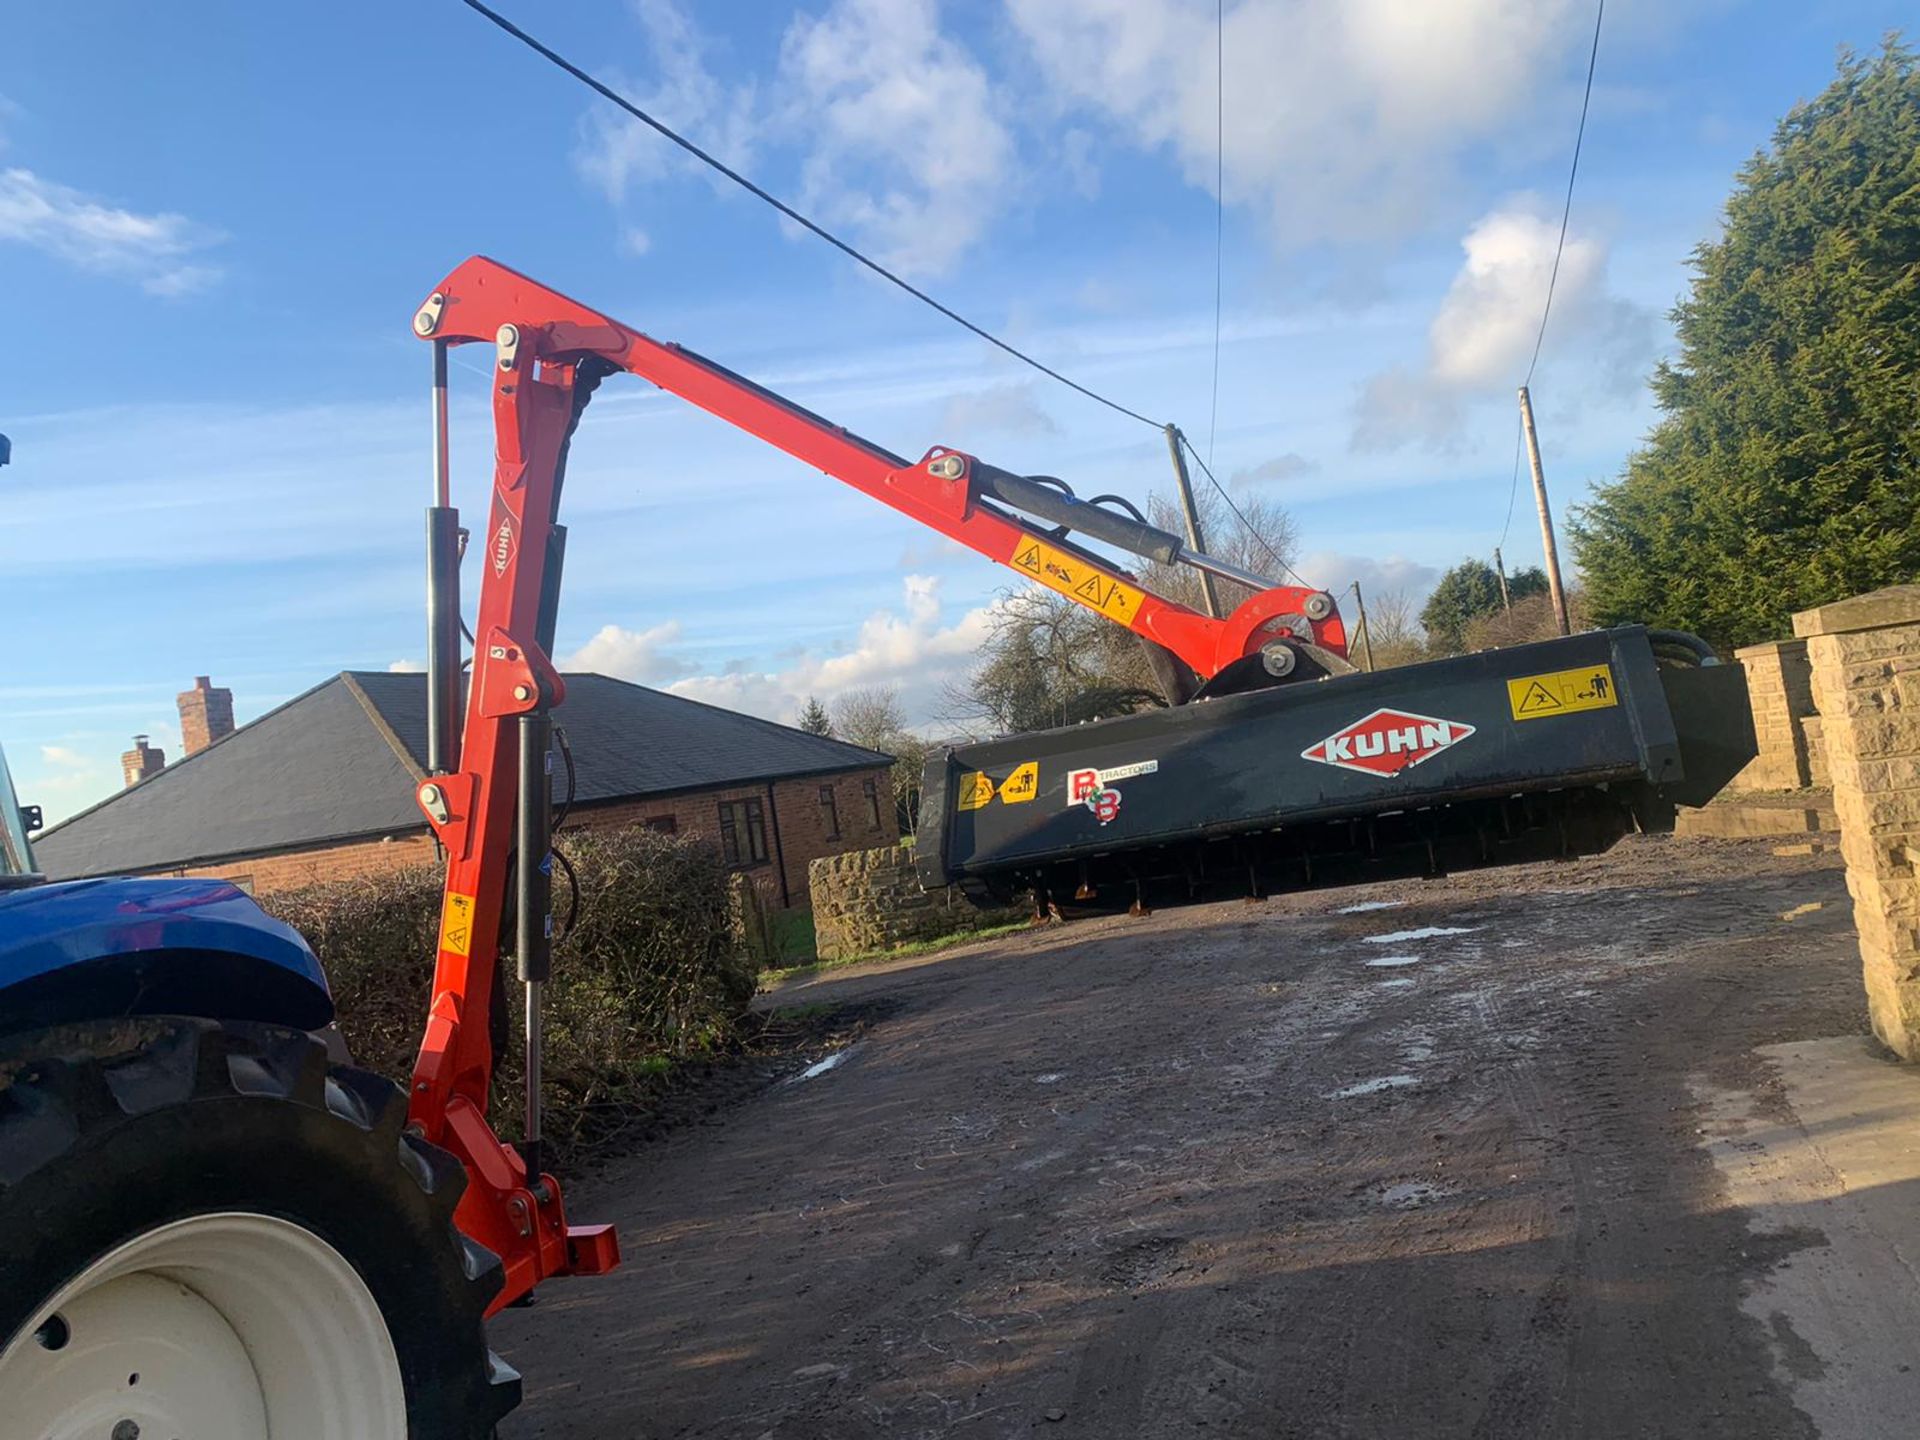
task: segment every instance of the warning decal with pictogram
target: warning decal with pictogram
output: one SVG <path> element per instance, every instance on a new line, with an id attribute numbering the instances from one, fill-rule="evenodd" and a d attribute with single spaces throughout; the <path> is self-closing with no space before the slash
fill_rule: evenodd
<path id="1" fill-rule="evenodd" d="M 446 897 L 441 930 L 440 948 L 454 954 L 466 957 L 470 953 L 472 918 L 476 901 L 474 896 L 450 892 Z"/>
<path id="2" fill-rule="evenodd" d="M 1513 719 L 1525 721 L 1618 706 L 1617 688 L 1609 666 L 1603 663 L 1579 668 L 1517 678 L 1506 681 Z"/>
<path id="3" fill-rule="evenodd" d="M 1023 537 L 1016 545 L 1009 563 L 1034 580 L 1125 625 L 1131 625 L 1144 598 L 1144 592 L 1105 575 L 1088 562 L 1038 540 Z"/>
<path id="4" fill-rule="evenodd" d="M 1034 799 L 1038 789 L 1038 761 L 1028 761 L 1017 767 L 1000 785 L 998 791 L 1001 802 L 1008 805 L 1028 802 Z"/>
<path id="5" fill-rule="evenodd" d="M 971 772 L 962 776 L 957 787 L 957 805 L 960 810 L 965 811 L 982 809 L 991 802 L 995 794 L 995 785 L 988 776 L 980 772 Z"/>

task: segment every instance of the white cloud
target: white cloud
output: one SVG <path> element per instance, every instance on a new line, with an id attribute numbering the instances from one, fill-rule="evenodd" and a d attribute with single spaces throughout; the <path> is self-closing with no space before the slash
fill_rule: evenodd
<path id="1" fill-rule="evenodd" d="M 1055 434 L 1059 428 L 1052 417 L 1038 402 L 1033 384 L 1005 383 L 974 391 L 955 393 L 942 410 L 941 429 L 955 443 L 963 443 L 969 433 L 981 431 L 1025 435 Z"/>
<path id="2" fill-rule="evenodd" d="M 794 132 L 809 137 L 803 169 L 803 200 L 827 223 L 847 224 L 880 249 L 883 261 L 916 273 L 944 273 L 996 218 L 1003 204 L 1014 161 L 1013 142 L 984 69 L 965 47 L 941 32 L 934 0 L 838 0 L 821 17 L 797 16 L 783 41 L 780 66 L 783 98 Z"/>
<path id="3" fill-rule="evenodd" d="M 621 238 L 621 247 L 628 255 L 636 258 L 643 257 L 650 252 L 653 243 L 648 231 L 636 226 L 630 226 L 625 229 Z"/>
<path id="4" fill-rule="evenodd" d="M 1275 483 L 1296 479 L 1312 473 L 1319 468 L 1315 462 L 1295 452 L 1287 452 L 1245 468 L 1235 470 L 1229 478 L 1229 485 Z"/>
<path id="5" fill-rule="evenodd" d="M 13 778 L 18 796 L 23 803 L 40 805 L 49 825 L 115 792 L 123 783 L 115 749 L 111 753 L 91 753 L 68 744 L 44 743 L 37 745 L 39 764 L 16 766 Z M 168 736 L 155 735 L 153 742 L 165 749 Z M 108 747 L 102 742 L 97 749 L 106 752 Z"/>
<path id="6" fill-rule="evenodd" d="M 402 658 L 392 662 L 387 666 L 388 673 L 405 674 L 425 673 L 427 668 L 424 662 L 416 659 L 408 658 Z"/>
<path id="7" fill-rule="evenodd" d="M 377 477 L 414 462 L 419 446 L 403 406 L 385 403 L 277 407 L 221 402 L 111 404 L 35 416 L 15 414 L 6 424 L 20 454 L 33 454 L 38 484 L 7 491 L 7 519 L 15 535 L 32 538 L 9 557 L 15 567 L 53 575 L 163 565 L 231 564 L 238 555 L 257 563 L 326 554 L 339 563 L 389 547 L 402 510 Z M 366 572 L 347 567 L 342 588 L 358 586 Z M 368 517 L 364 527 L 342 527 L 343 513 Z M 258 603 L 263 611 L 284 599 L 276 592 Z M 106 513 L 118 517 L 115 526 L 96 523 Z"/>
<path id="8" fill-rule="evenodd" d="M 1419 439 L 1443 447 L 1457 437 L 1464 403 L 1510 390 L 1526 374 L 1552 272 L 1560 221 L 1532 197 L 1521 196 L 1481 218 L 1461 241 L 1465 258 L 1430 324 L 1425 362 L 1420 368 L 1396 367 L 1373 377 L 1364 393 L 1353 436 L 1357 449 L 1387 449 Z M 1577 229 L 1569 229 L 1554 290 L 1549 338 L 1593 390 L 1615 394 L 1637 387 L 1654 345 L 1654 317 L 1646 308 L 1607 294 L 1607 243 Z"/>
<path id="9" fill-rule="evenodd" d="M 1466 258 L 1430 328 L 1430 371 L 1436 382 L 1478 388 L 1512 380 L 1525 364 L 1538 331 L 1538 317 L 1551 277 L 1558 224 L 1544 213 L 1516 206 L 1497 211 L 1481 219 L 1461 242 Z M 1570 231 L 1562 254 L 1555 290 L 1564 317 L 1584 304 L 1605 275 L 1606 249 L 1600 241 Z"/>
<path id="10" fill-rule="evenodd" d="M 922 275 L 943 273 L 992 223 L 1002 208 L 1014 164 L 1014 144 L 985 71 L 968 49 L 941 31 L 934 0 L 835 0 L 821 15 L 798 14 L 783 36 L 775 78 L 765 96 L 755 81 L 722 82 L 709 62 L 716 44 L 674 0 L 633 0 L 652 61 L 652 83 L 613 79 L 645 109 L 737 169 L 751 172 L 757 153 L 777 138 L 799 156 L 799 206 L 828 226 L 844 228 L 891 266 Z M 599 106 L 587 112 L 577 166 L 617 206 L 635 186 L 696 172 L 733 195 L 729 184 L 678 151 L 649 127 Z M 1076 185 L 1087 190 L 1099 177 L 1076 161 Z M 1083 154 L 1088 141 L 1070 143 L 1067 157 Z"/>
<path id="11" fill-rule="evenodd" d="M 631 0 L 653 58 L 656 81 L 651 85 L 635 83 L 615 73 L 608 78 L 614 89 L 633 95 L 639 106 L 738 170 L 751 166 L 760 129 L 754 85 L 728 86 L 716 78 L 706 62 L 711 44 L 674 0 Z M 693 173 L 727 183 L 644 124 L 598 103 L 584 116 L 585 140 L 575 159 L 579 170 L 617 205 L 631 186 L 659 180 L 671 173 Z"/>
<path id="12" fill-rule="evenodd" d="M 638 632 L 610 623 L 602 626 L 584 645 L 557 663 L 562 671 L 582 671 L 598 673 L 638 683 L 654 684 L 688 674 L 693 666 L 668 651 L 680 638 L 683 630 L 678 621 L 668 621 Z"/>
<path id="13" fill-rule="evenodd" d="M 206 290 L 219 281 L 225 273 L 217 266 L 190 264 L 166 269 L 143 280 L 141 287 L 149 293 L 162 298 L 176 298 Z"/>
<path id="14" fill-rule="evenodd" d="M 878 611 L 866 619 L 851 647 L 835 654 L 800 653 L 781 671 L 735 670 L 680 679 L 668 687 L 675 694 L 779 720 L 791 720 L 809 695 L 828 700 L 850 689 L 879 685 L 898 686 L 910 722 L 926 723 L 945 683 L 968 671 L 990 634 L 991 606 L 968 610 L 950 624 L 943 624 L 938 578 L 911 574 L 904 580 L 902 609 Z"/>
<path id="15" fill-rule="evenodd" d="M 1504 139 L 1507 125 L 1533 98 L 1542 76 L 1562 81 L 1562 64 L 1582 43 L 1576 0 L 1239 0 L 1224 15 L 1224 147 L 1219 137 L 1213 0 L 1006 0 L 1007 9 L 1054 95 L 1122 125 L 1136 144 L 1173 154 L 1192 185 L 1214 189 L 1217 160 L 1224 159 L 1226 200 L 1265 211 L 1281 243 L 1390 239 L 1418 225 L 1468 147 Z"/>
<path id="16" fill-rule="evenodd" d="M 1300 572 L 1331 588 L 1340 602 L 1350 634 L 1357 621 L 1348 587 L 1357 580 L 1365 596 L 1383 597 L 1398 592 L 1417 605 L 1423 601 L 1441 575 L 1440 568 L 1397 554 L 1379 557 L 1324 550 L 1307 554 L 1298 561 Z"/>
<path id="17" fill-rule="evenodd" d="M 145 214 L 115 206 L 20 167 L 0 171 L 0 239 L 29 245 L 84 270 L 135 280 L 151 293 L 171 298 L 205 288 L 220 276 L 218 268 L 188 259 L 223 238 L 219 233 L 172 212 Z"/>
<path id="18" fill-rule="evenodd" d="M 121 789 L 124 777 L 116 763 L 110 771 L 104 764 L 97 766 L 90 764 L 84 768 L 61 769 L 43 772 L 36 778 L 19 782 L 23 803 L 40 804 L 46 824 L 51 825 Z"/>

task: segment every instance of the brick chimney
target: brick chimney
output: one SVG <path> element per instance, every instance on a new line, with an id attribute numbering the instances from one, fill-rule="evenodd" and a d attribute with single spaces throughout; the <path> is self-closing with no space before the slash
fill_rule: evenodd
<path id="1" fill-rule="evenodd" d="M 193 689 L 177 696 L 184 755 L 192 756 L 235 730 L 232 693 L 229 689 L 212 687 L 208 676 L 197 676 Z"/>
<path id="2" fill-rule="evenodd" d="M 122 754 L 123 773 L 125 785 L 130 787 L 165 768 L 166 758 L 163 750 L 149 746 L 147 735 L 135 735 L 134 740 L 134 749 Z"/>

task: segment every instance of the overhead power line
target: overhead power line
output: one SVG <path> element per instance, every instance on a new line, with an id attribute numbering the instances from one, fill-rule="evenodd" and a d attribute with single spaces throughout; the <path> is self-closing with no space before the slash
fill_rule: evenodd
<path id="1" fill-rule="evenodd" d="M 1277 553 L 1266 539 L 1253 525 L 1193 446 L 1183 432 L 1177 432 L 1182 443 L 1220 497 L 1248 535 L 1259 545 L 1279 568 L 1300 584 L 1310 589 L 1320 589 L 1305 579 L 1281 556 Z"/>
<path id="2" fill-rule="evenodd" d="M 1563 204 L 1563 212 L 1541 318 L 1523 386 L 1530 386 L 1539 360 L 1549 320 L 1565 243 L 1597 64 L 1597 54 L 1604 18 L 1605 0 L 1598 0 L 1582 103 Z M 1507 511 L 1497 548 L 1503 548 L 1507 541 L 1516 500 L 1522 445 L 1522 424 L 1516 420 L 1515 450 Z"/>
<path id="3" fill-rule="evenodd" d="M 1521 458 L 1524 426 L 1520 420 L 1516 418 L 1516 433 L 1512 475 L 1510 486 L 1509 500 L 1500 538 L 1495 548 L 1504 549 L 1510 530 L 1511 521 L 1517 497 L 1517 485 Z"/>
<path id="4" fill-rule="evenodd" d="M 1583 99 L 1566 189 L 1561 223 L 1543 311 L 1524 385 L 1530 385 L 1540 354 L 1549 318 L 1567 233 L 1573 196 L 1590 104 L 1606 0 L 1598 0 Z"/>
<path id="5" fill-rule="evenodd" d="M 683 150 L 874 273 L 1013 358 L 1115 412 L 1161 430 L 1160 423 L 1077 382 L 964 317 L 750 180 L 479 0 L 462 0 L 463 4 L 532 51 Z M 1216 296 L 1213 412 L 1217 420 L 1224 211 L 1224 147 L 1222 143 L 1217 169 L 1216 252 Z M 1243 529 L 1286 572 L 1302 585 L 1307 584 L 1259 533 L 1181 432 L 1180 439 Z M 1216 33 L 1216 60 L 1222 81 L 1224 73 L 1223 35 Z M 1221 140 L 1225 139 L 1223 87 L 1216 106 Z M 1224 0 L 1218 0 L 1218 18 L 1223 21 Z M 1210 421 L 1209 452 L 1214 447 Z"/>
<path id="6" fill-rule="evenodd" d="M 1215 304 L 1208 455 L 1209 463 L 1214 455 L 1219 389 L 1223 274 L 1224 212 L 1224 0 L 1216 0 L 1216 249 Z"/>
<path id="7" fill-rule="evenodd" d="M 979 326 L 854 247 L 683 136 L 479 0 L 462 0 L 468 7 L 560 69 L 688 153 L 879 276 L 1007 354 L 1086 397 L 1122 415 L 1160 430 L 1160 423 L 1077 382 Z"/>

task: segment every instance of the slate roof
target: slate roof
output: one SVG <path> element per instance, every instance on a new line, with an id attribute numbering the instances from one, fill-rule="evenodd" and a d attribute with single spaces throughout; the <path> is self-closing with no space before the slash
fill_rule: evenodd
<path id="1" fill-rule="evenodd" d="M 345 671 L 191 756 L 34 837 L 37 867 L 54 879 L 157 870 L 425 829 L 412 797 L 425 771 L 426 688 L 424 675 Z M 600 675 L 571 674 L 554 723 L 566 730 L 575 761 L 578 806 L 866 768 L 891 763 L 885 754 Z"/>

